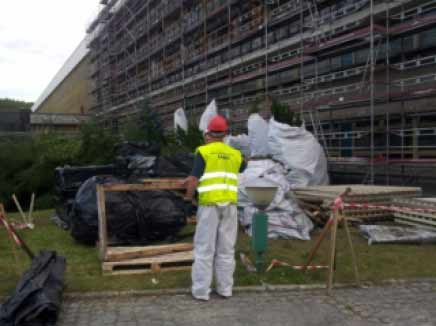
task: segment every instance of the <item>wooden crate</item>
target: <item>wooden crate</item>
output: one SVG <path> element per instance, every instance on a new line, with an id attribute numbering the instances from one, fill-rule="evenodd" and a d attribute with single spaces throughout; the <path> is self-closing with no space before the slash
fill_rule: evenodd
<path id="1" fill-rule="evenodd" d="M 141 258 L 115 262 L 102 262 L 102 269 L 103 275 L 124 275 L 139 274 L 154 273 L 170 271 L 190 270 L 193 260 L 193 251 L 186 251 L 151 257 Z"/>
<path id="2" fill-rule="evenodd" d="M 105 200 L 106 202 L 105 196 L 106 192 L 118 192 L 139 191 L 162 190 L 182 190 L 185 188 L 183 184 L 184 179 L 176 178 L 168 178 L 166 179 L 143 179 L 143 184 L 109 184 L 97 185 L 97 197 L 98 219 L 99 241 L 98 243 L 99 257 L 101 261 L 108 261 L 107 252 L 110 245 L 108 242 L 107 223 L 106 207 Z"/>

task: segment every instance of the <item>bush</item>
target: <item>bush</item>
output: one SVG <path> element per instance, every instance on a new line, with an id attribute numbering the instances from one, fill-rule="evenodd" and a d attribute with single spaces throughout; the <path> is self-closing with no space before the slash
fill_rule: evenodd
<path id="1" fill-rule="evenodd" d="M 28 204 L 32 191 L 37 195 L 36 208 L 49 208 L 53 201 L 54 186 L 55 184 L 54 171 L 56 167 L 67 165 L 83 165 L 106 164 L 112 162 L 114 155 L 114 148 L 119 139 L 93 122 L 82 125 L 79 137 L 67 137 L 56 134 L 22 138 L 0 138 L 0 202 L 4 202 L 8 209 L 16 208 L 11 199 L 12 193 L 16 194 L 23 205 Z"/>
<path id="2" fill-rule="evenodd" d="M 138 142 L 147 142 L 166 146 L 169 140 L 165 134 L 159 115 L 155 111 L 151 109 L 147 101 L 145 100 L 139 104 L 139 111 L 135 114 L 131 115 L 123 126 L 121 131 L 123 139 L 127 141 Z"/>
<path id="3" fill-rule="evenodd" d="M 120 141 L 120 138 L 100 126 L 94 120 L 81 126 L 80 133 L 80 148 L 77 154 L 77 163 L 81 165 L 102 164 L 112 163 L 116 144 Z"/>
<path id="4" fill-rule="evenodd" d="M 272 106 L 271 108 L 272 114 L 275 120 L 278 122 L 287 124 L 291 126 L 301 126 L 302 122 L 299 113 L 297 113 L 290 111 L 287 105 L 283 104 L 278 101 L 274 99 L 272 102 Z"/>

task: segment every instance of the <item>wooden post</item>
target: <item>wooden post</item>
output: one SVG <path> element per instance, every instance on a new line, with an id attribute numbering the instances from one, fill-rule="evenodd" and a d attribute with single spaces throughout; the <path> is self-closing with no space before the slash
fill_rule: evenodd
<path id="1" fill-rule="evenodd" d="M 334 222 L 333 218 L 330 218 L 327 222 L 327 223 L 323 229 L 315 245 L 312 249 L 309 255 L 309 257 L 305 265 L 305 267 L 309 266 L 312 262 L 322 242 L 326 236 L 328 232 L 331 228 Z"/>
<path id="2" fill-rule="evenodd" d="M 21 206 L 18 200 L 18 199 L 14 193 L 12 196 L 12 198 L 23 220 L 23 223 L 27 225 L 29 222 L 27 220 L 26 215 L 25 215 Z"/>
<path id="3" fill-rule="evenodd" d="M 107 245 L 107 221 L 105 201 L 105 191 L 103 185 L 97 185 L 97 199 L 98 217 L 99 239 L 98 247 L 99 251 L 99 256 L 101 260 L 105 260 Z"/>
<path id="4" fill-rule="evenodd" d="M 13 253 L 16 265 L 15 267 L 17 275 L 20 276 L 20 267 L 18 255 L 15 245 L 16 245 L 12 235 L 11 235 L 5 227 L 5 229 L 7 233 L 10 240 L 11 248 L 12 253 Z M 0 214 L 6 221 L 6 213 L 3 204 L 0 203 Z"/>
<path id="5" fill-rule="evenodd" d="M 28 216 L 29 222 L 30 223 L 33 225 L 34 223 L 33 218 L 32 214 L 33 215 L 34 206 L 35 202 L 35 193 L 32 193 L 31 198 L 31 202 L 30 204 Z"/>
<path id="6" fill-rule="evenodd" d="M 352 241 L 350 232 L 347 221 L 345 217 L 342 217 L 343 222 L 346 233 L 352 259 L 353 268 L 355 276 L 356 284 L 358 286 L 360 286 L 360 280 L 357 263 L 357 260 L 354 248 Z"/>
<path id="7" fill-rule="evenodd" d="M 336 240 L 338 224 L 338 216 L 336 211 L 332 211 L 333 217 L 333 226 L 331 234 L 330 247 L 330 257 L 328 274 L 327 283 L 327 289 L 328 295 L 331 295 L 332 287 L 333 282 L 335 265 L 336 251 Z"/>

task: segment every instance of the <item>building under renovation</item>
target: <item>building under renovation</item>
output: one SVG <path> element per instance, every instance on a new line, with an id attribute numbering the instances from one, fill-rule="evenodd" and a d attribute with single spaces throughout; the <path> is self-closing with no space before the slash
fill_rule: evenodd
<path id="1" fill-rule="evenodd" d="M 216 99 L 220 112 L 229 118 L 234 132 L 244 131 L 250 108 L 260 103 L 261 113 L 268 118 L 268 99 L 276 99 L 302 115 L 307 126 L 324 146 L 329 158 L 332 171 L 358 175 L 359 181 L 372 181 L 381 175 L 388 183 L 390 178 L 412 177 L 415 172 L 421 177 L 435 169 L 431 159 L 436 157 L 436 0 L 155 0 L 101 0 L 102 11 L 88 29 L 89 36 L 91 91 L 94 101 L 91 111 L 114 127 L 127 115 L 136 110 L 141 100 L 147 99 L 151 107 L 159 112 L 166 123 L 171 126 L 174 111 L 182 106 L 190 119 L 197 119 L 211 99 Z M 414 173 L 403 170 L 412 166 Z"/>

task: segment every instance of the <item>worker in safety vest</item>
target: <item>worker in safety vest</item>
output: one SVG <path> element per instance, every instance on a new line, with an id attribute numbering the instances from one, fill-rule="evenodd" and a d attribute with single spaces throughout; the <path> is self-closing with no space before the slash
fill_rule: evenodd
<path id="1" fill-rule="evenodd" d="M 228 127 L 226 120 L 221 116 L 215 116 L 210 122 L 205 133 L 205 145 L 198 147 L 196 151 L 193 169 L 190 176 L 186 180 L 187 188 L 186 197 L 191 201 L 197 189 L 198 197 L 197 225 L 194 240 L 194 261 L 192 269 L 192 294 L 195 299 L 204 300 L 209 300 L 210 289 L 213 272 L 215 272 L 216 293 L 221 296 L 227 298 L 232 296 L 233 278 L 235 267 L 234 247 L 236 243 L 238 222 L 237 218 L 238 182 L 238 174 L 244 167 L 241 152 L 223 143 L 223 138 L 227 135 Z"/>

